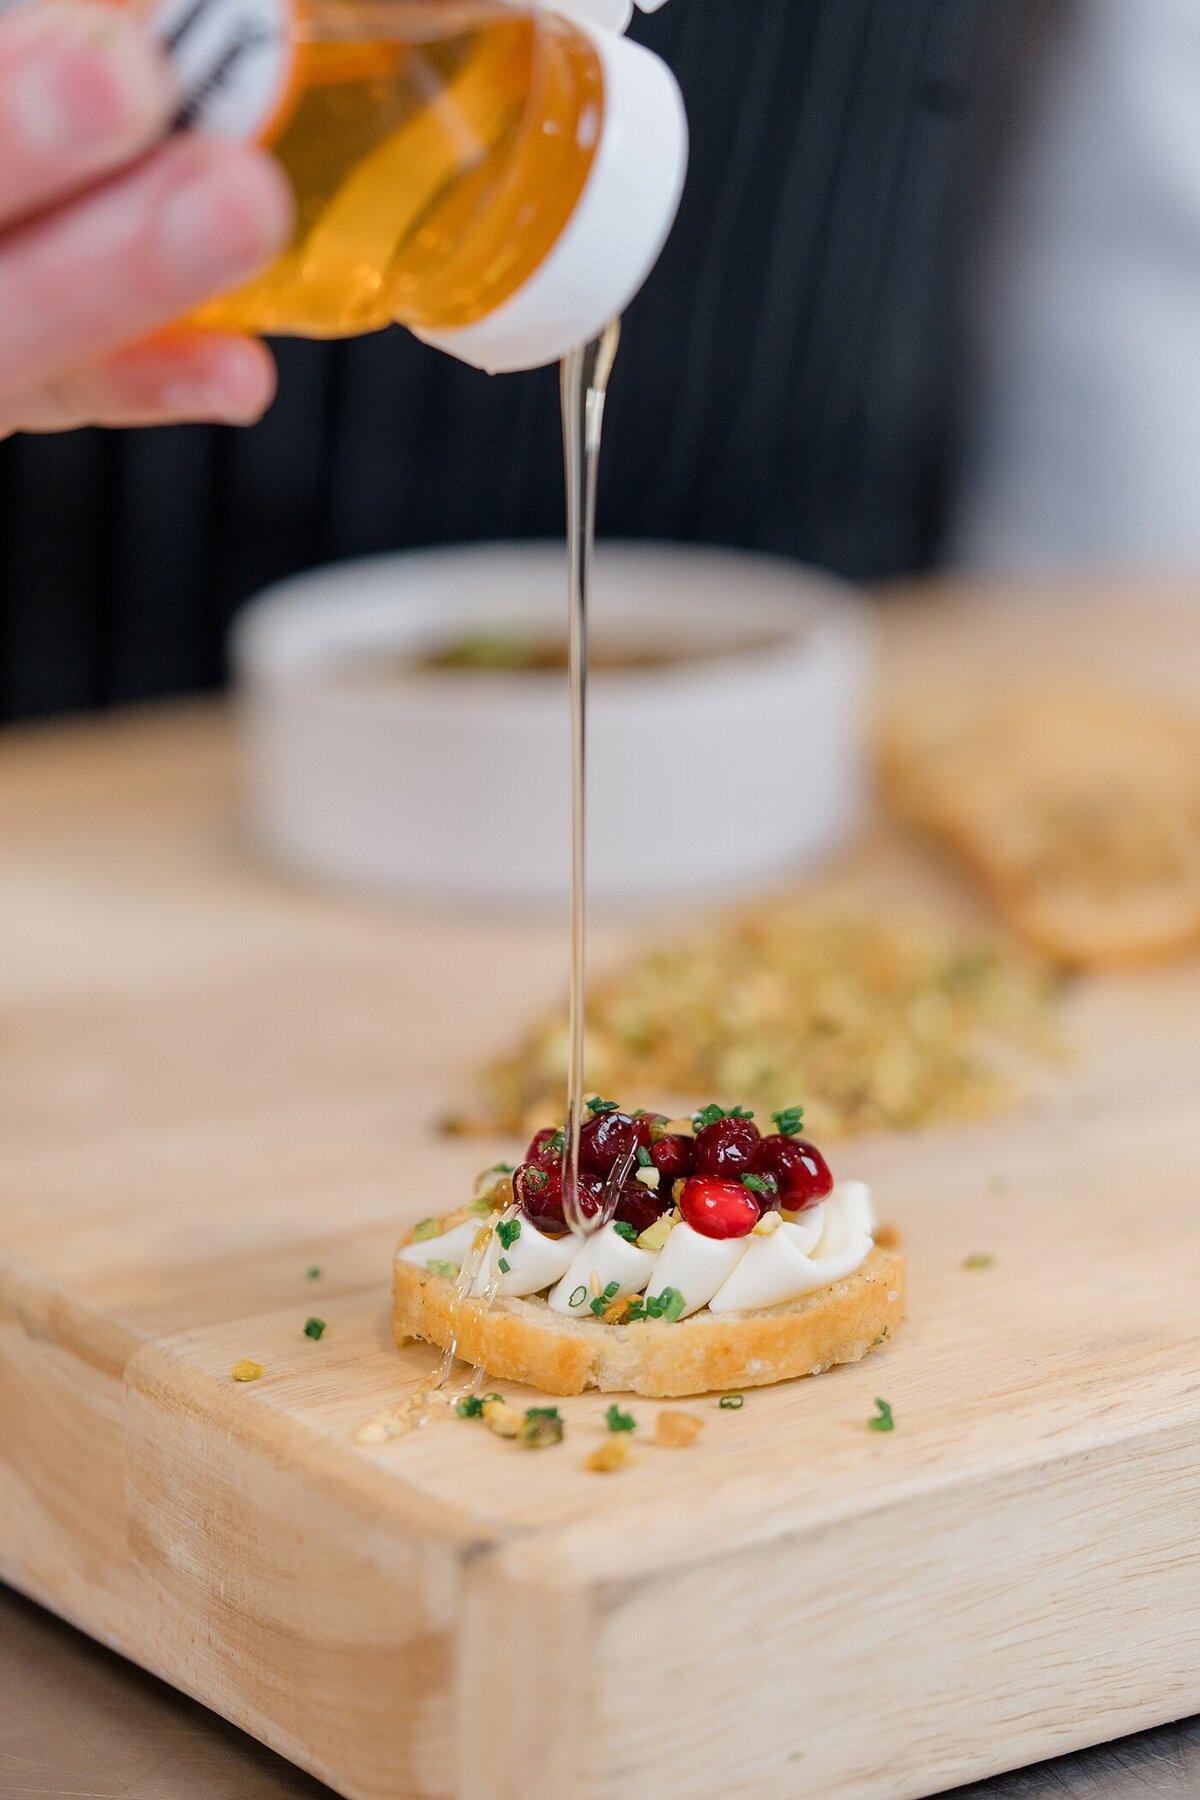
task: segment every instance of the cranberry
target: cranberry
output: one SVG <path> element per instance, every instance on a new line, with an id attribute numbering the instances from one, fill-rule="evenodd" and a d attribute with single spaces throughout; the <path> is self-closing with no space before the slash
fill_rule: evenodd
<path id="1" fill-rule="evenodd" d="M 726 1176 L 738 1176 L 750 1170 L 761 1139 L 758 1127 L 748 1118 L 724 1117 L 704 1126 L 695 1137 L 694 1166 L 697 1173 Z"/>
<path id="2" fill-rule="evenodd" d="M 557 1162 L 549 1167 L 527 1162 L 518 1169 L 514 1177 L 514 1194 L 524 1214 L 539 1230 L 561 1234 L 568 1229 L 564 1214 L 562 1174 Z M 579 1179 L 579 1196 L 581 1209 L 585 1217 L 592 1217 L 600 1212 L 603 1202 L 603 1183 L 598 1177 L 581 1175 Z"/>
<path id="3" fill-rule="evenodd" d="M 635 1118 L 620 1112 L 605 1112 L 588 1121 L 581 1130 L 579 1169 L 603 1176 L 639 1145 L 649 1145 L 651 1120 L 647 1114 Z"/>
<path id="4" fill-rule="evenodd" d="M 669 1201 L 669 1189 L 664 1199 L 635 1180 L 629 1180 L 622 1187 L 614 1216 L 617 1221 L 628 1223 L 640 1234 L 660 1217 Z"/>
<path id="5" fill-rule="evenodd" d="M 681 1134 L 669 1134 L 650 1145 L 650 1156 L 662 1179 L 660 1186 L 668 1191 L 675 1180 L 689 1175 L 693 1172 L 694 1138 Z"/>
<path id="6" fill-rule="evenodd" d="M 804 1140 L 779 1134 L 772 1134 L 762 1139 L 754 1165 L 755 1172 L 772 1173 L 778 1182 L 782 1207 L 789 1211 L 800 1211 L 825 1198 L 833 1189 L 833 1177 L 821 1152 L 812 1144 Z"/>
<path id="7" fill-rule="evenodd" d="M 693 1175 L 684 1185 L 679 1204 L 684 1221 L 700 1234 L 715 1239 L 725 1239 L 745 1236 L 752 1231 L 760 1216 L 756 1198 L 740 1181 L 707 1175 Z"/>

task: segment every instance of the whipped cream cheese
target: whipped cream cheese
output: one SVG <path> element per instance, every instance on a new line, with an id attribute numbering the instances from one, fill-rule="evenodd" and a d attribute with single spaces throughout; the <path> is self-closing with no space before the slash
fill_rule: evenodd
<path id="1" fill-rule="evenodd" d="M 874 1223 L 868 1186 L 859 1180 L 837 1183 L 829 1197 L 791 1219 L 766 1214 L 761 1229 L 740 1238 L 720 1239 L 703 1236 L 686 1223 L 677 1223 L 660 1252 L 642 1249 L 610 1224 L 583 1241 L 545 1235 L 514 1209 L 489 1221 L 476 1218 L 399 1251 L 400 1259 L 427 1267 L 434 1262 L 460 1268 L 479 1228 L 491 1226 L 492 1237 L 471 1291 L 482 1296 L 495 1279 L 497 1293 L 521 1298 L 546 1291 L 550 1310 L 572 1317 L 593 1318 L 591 1302 L 600 1294 L 614 1301 L 643 1294 L 654 1300 L 670 1288 L 683 1297 L 682 1318 L 706 1308 L 718 1315 L 773 1307 L 846 1278 L 862 1265 L 872 1248 Z M 501 1222 L 521 1228 L 503 1247 L 495 1228 Z"/>

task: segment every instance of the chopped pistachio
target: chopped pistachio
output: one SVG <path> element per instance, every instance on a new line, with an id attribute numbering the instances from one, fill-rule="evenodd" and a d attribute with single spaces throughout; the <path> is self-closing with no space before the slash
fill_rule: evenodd
<path id="1" fill-rule="evenodd" d="M 696 1415 L 676 1410 L 659 1411 L 655 1427 L 655 1443 L 661 1447 L 676 1448 L 690 1447 L 703 1429 L 704 1421 Z"/>

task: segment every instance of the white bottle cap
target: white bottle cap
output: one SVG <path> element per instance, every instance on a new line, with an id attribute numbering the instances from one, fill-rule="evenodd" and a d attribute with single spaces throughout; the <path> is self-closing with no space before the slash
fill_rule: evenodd
<path id="1" fill-rule="evenodd" d="M 581 198 L 556 244 L 523 286 L 489 314 L 469 326 L 443 331 L 417 331 L 424 341 L 492 374 L 549 365 L 596 336 L 623 311 L 652 270 L 676 216 L 687 163 L 687 126 L 681 93 L 669 68 L 654 53 L 613 33 L 580 23 L 599 54 L 604 80 L 604 115 L 600 141 Z"/>

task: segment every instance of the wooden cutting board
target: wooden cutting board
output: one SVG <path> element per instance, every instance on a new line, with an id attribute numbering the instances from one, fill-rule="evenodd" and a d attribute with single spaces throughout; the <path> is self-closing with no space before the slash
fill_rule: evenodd
<path id="1" fill-rule="evenodd" d="M 602 1402 L 567 1401 L 568 1442 L 535 1455 L 454 1420 L 372 1451 L 353 1442 L 358 1425 L 421 1381 L 430 1353 L 395 1351 L 388 1335 L 389 1252 L 403 1222 L 456 1201 L 494 1146 L 441 1140 L 432 1128 L 474 1059 L 562 986 L 561 921 L 438 917 L 304 891 L 253 866 L 236 839 L 230 728 L 220 712 L 195 709 L 9 737 L 0 754 L 0 1575 L 361 1800 L 611 1800 L 637 1792 L 681 1800 L 912 1796 L 1200 1709 L 1200 965 L 1078 983 L 1066 1008 L 1078 1059 L 1040 1074 L 1024 1107 L 995 1123 L 842 1149 L 839 1168 L 868 1177 L 911 1258 L 911 1323 L 861 1367 L 750 1396 L 739 1413 L 699 1400 L 700 1442 L 606 1479 L 581 1466 L 602 1433 Z M 1153 611 L 1144 595 L 1125 605 L 1008 603 L 1000 614 L 941 598 L 896 607 L 886 624 L 886 679 L 937 686 L 1084 661 L 1200 705 L 1200 615 Z M 869 904 L 976 915 L 953 873 L 881 833 L 835 879 Z M 891 1436 L 865 1429 L 877 1394 L 896 1411 Z M 597 954 L 612 952 L 643 920 L 603 926 Z M 229 1380 L 244 1356 L 266 1365 L 257 1385 Z M 319 1343 L 302 1332 L 310 1313 L 328 1321 Z"/>

